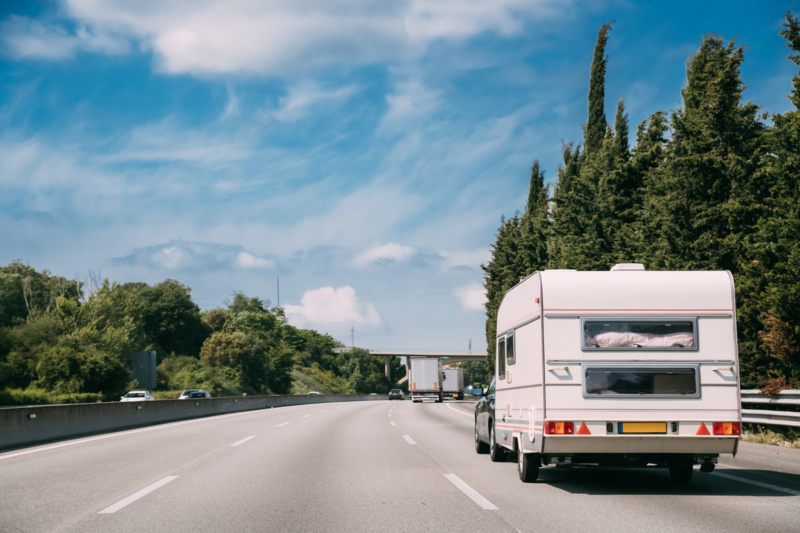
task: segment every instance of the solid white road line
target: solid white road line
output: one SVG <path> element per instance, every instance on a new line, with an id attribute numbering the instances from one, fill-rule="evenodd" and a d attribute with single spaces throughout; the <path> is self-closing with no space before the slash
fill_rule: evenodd
<path id="1" fill-rule="evenodd" d="M 310 414 L 308 415 L 304 415 L 303 418 L 309 417 L 313 415 Z"/>
<path id="2" fill-rule="evenodd" d="M 287 425 L 291 423 L 289 422 L 285 422 L 281 424 L 275 427 L 282 427 Z"/>
<path id="3" fill-rule="evenodd" d="M 412 445 L 416 445 L 416 443 L 411 437 L 407 435 L 403 435 L 403 437 L 408 443 Z"/>
<path id="4" fill-rule="evenodd" d="M 396 423 L 394 421 L 390 421 L 390 425 L 395 426 L 396 426 Z"/>
<path id="5" fill-rule="evenodd" d="M 229 417 L 261 413 L 263 414 L 264 410 L 253 410 L 244 412 L 213 416 L 199 419 L 158 425 L 141 429 L 116 432 L 109 434 L 95 437 L 79 439 L 55 445 L 41 447 L 30 450 L 4 455 L 0 455 L 0 460 L 31 454 L 54 449 L 85 443 L 144 432 L 170 428 L 183 425 L 218 420 Z"/>
<path id="6" fill-rule="evenodd" d="M 250 436 L 236 442 L 231 445 L 233 447 L 238 446 L 256 437 L 254 436 Z"/>
<path id="7" fill-rule="evenodd" d="M 713 475 L 757 486 L 764 488 L 789 494 L 796 496 L 800 496 L 800 491 L 794 490 L 770 484 L 731 475 L 725 474 L 716 471 L 711 473 Z"/>
<path id="8" fill-rule="evenodd" d="M 156 482 L 126 498 L 102 510 L 97 514 L 111 514 L 129 505 L 137 500 L 178 478 L 178 476 L 168 476 L 157 482 Z"/>
<path id="9" fill-rule="evenodd" d="M 445 474 L 444 476 L 476 503 L 485 510 L 497 510 L 498 508 L 477 492 L 457 476 L 453 474 Z"/>
<path id="10" fill-rule="evenodd" d="M 448 408 L 458 413 L 469 417 L 473 419 L 474 415 L 469 413 L 466 413 L 458 409 L 456 409 L 450 405 L 449 404 L 445 404 Z"/>

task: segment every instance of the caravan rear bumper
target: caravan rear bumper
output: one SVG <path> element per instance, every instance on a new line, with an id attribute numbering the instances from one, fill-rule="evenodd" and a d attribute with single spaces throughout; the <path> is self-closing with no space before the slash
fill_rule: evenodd
<path id="1" fill-rule="evenodd" d="M 591 436 L 569 435 L 562 436 L 547 435 L 543 437 L 542 454 L 577 453 L 627 454 L 636 453 L 699 454 L 734 454 L 738 437 L 706 437 L 615 435 Z"/>

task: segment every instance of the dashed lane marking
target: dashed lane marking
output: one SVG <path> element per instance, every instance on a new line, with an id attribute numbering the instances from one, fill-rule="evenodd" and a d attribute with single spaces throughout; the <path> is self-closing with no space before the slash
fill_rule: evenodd
<path id="1" fill-rule="evenodd" d="M 396 426 L 396 423 L 394 421 L 390 421 L 390 425 L 395 426 Z"/>
<path id="2" fill-rule="evenodd" d="M 108 507 L 99 512 L 98 514 L 109 514 L 114 513 L 123 508 L 172 481 L 178 478 L 178 476 L 167 476 L 159 481 L 150 485 L 147 487 L 120 501 L 115 504 Z"/>
<path id="3" fill-rule="evenodd" d="M 312 416 L 310 413 L 309 415 L 306 415 L 302 417 L 305 418 Z"/>
<path id="4" fill-rule="evenodd" d="M 497 510 L 498 508 L 472 488 L 457 476 L 454 474 L 443 474 L 446 478 L 482 508 L 485 510 Z"/>
<path id="5" fill-rule="evenodd" d="M 403 437 L 408 443 L 412 445 L 416 445 L 416 443 L 411 437 L 407 435 L 403 435 Z"/>
<path id="6" fill-rule="evenodd" d="M 238 446 L 256 437 L 254 436 L 250 436 L 243 439 L 232 444 L 231 446 L 234 447 Z"/>

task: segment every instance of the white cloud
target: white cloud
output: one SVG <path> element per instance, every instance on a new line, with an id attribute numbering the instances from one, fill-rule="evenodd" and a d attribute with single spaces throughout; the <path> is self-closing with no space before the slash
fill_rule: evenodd
<path id="1" fill-rule="evenodd" d="M 51 23 L 14 15 L 10 15 L 7 19 L 0 21 L 0 42 L 6 54 L 16 59 L 30 58 L 52 60 L 70 58 L 78 51 L 96 52 L 111 55 L 127 53 L 130 48 L 128 40 L 111 34 L 104 30 L 96 31 L 81 24 L 73 35 L 64 29 Z"/>
<path id="2" fill-rule="evenodd" d="M 280 108 L 273 113 L 277 119 L 286 122 L 296 121 L 306 115 L 312 105 L 325 101 L 332 101 L 346 98 L 358 91 L 357 87 L 353 86 L 340 87 L 334 90 L 326 90 L 313 83 L 303 83 L 291 88 L 286 96 L 279 99 Z"/>
<path id="3" fill-rule="evenodd" d="M 416 80 L 402 82 L 397 85 L 394 93 L 386 96 L 388 109 L 381 122 L 381 129 L 406 125 L 411 121 L 422 118 L 429 118 L 439 104 L 439 92 L 430 90 Z"/>
<path id="4" fill-rule="evenodd" d="M 236 258 L 235 263 L 239 266 L 246 269 L 258 268 L 259 269 L 270 268 L 274 266 L 274 261 L 256 257 L 246 252 L 240 252 Z"/>
<path id="5" fill-rule="evenodd" d="M 477 268 L 482 264 L 487 263 L 491 257 L 490 249 L 486 248 L 480 248 L 480 249 L 460 251 L 450 252 L 452 251 L 440 251 L 439 253 L 445 260 L 445 266 L 451 268 L 460 266 L 464 266 L 472 268 Z"/>
<path id="6" fill-rule="evenodd" d="M 416 250 L 412 247 L 391 242 L 384 245 L 375 247 L 358 254 L 355 259 L 356 265 L 363 265 L 382 260 L 402 261 L 409 258 L 415 254 Z"/>
<path id="7" fill-rule="evenodd" d="M 285 305 L 284 309 L 290 323 L 298 327 L 304 327 L 308 325 L 362 324 L 376 325 L 381 323 L 381 318 L 372 304 L 359 301 L 355 291 L 350 285 L 335 289 L 330 286 L 304 292 L 300 305 Z"/>
<path id="8" fill-rule="evenodd" d="M 504 36 L 521 33 L 526 20 L 552 17 L 563 11 L 573 1 L 561 0 L 413 0 L 403 3 L 384 2 L 379 0 L 275 0 L 268 2 L 260 0 L 142 0 L 121 4 L 116 0 L 63 0 L 66 13 L 80 29 L 73 36 L 64 29 L 13 16 L 6 19 L 9 27 L 0 32 L 14 57 L 35 57 L 53 59 L 72 57 L 78 49 L 110 54 L 123 52 L 131 39 L 139 40 L 143 50 L 152 50 L 162 70 L 171 73 L 214 74 L 235 72 L 274 73 L 305 70 L 337 62 L 371 63 L 396 60 L 424 52 L 428 43 L 444 39 L 464 39 L 490 31 Z"/>
<path id="9" fill-rule="evenodd" d="M 474 311 L 482 311 L 486 308 L 484 306 L 487 301 L 486 290 L 483 286 L 476 284 L 471 286 L 457 290 L 454 294 L 465 310 Z"/>

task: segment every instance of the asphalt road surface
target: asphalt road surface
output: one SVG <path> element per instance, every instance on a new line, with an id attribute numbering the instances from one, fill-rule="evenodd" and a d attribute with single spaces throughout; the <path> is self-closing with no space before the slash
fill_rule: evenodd
<path id="1" fill-rule="evenodd" d="M 476 455 L 473 446 L 473 403 L 415 404 L 408 401 L 317 404 L 233 414 L 0 452 L 0 532 L 15 532 L 323 532 L 532 532 L 717 531 L 778 532 L 800 531 L 800 450 L 741 443 L 738 458 L 722 458 L 714 474 L 696 472 L 690 485 L 675 485 L 665 470 L 561 470 L 542 468 L 538 483 L 524 484 L 518 480 L 515 462 L 492 464 L 487 455 Z"/>

